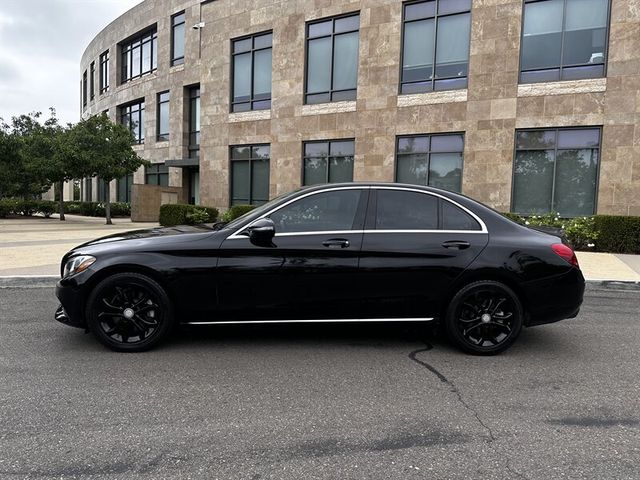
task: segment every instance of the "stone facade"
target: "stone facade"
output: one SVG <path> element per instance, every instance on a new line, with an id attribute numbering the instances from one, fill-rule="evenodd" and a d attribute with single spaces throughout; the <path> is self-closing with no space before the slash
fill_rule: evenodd
<path id="1" fill-rule="evenodd" d="M 106 50 L 110 49 L 110 90 L 90 101 L 84 116 L 105 111 L 116 121 L 117 106 L 144 97 L 146 101 L 146 141 L 139 154 L 155 163 L 187 157 L 187 86 L 201 84 L 200 203 L 226 209 L 229 205 L 229 145 L 264 143 L 271 144 L 270 193 L 272 197 L 301 186 L 301 143 L 308 140 L 355 139 L 354 180 L 394 181 L 396 135 L 448 132 L 464 132 L 463 193 L 504 211 L 510 210 L 515 130 L 522 128 L 578 126 L 601 126 L 603 131 L 597 202 L 597 213 L 640 215 L 640 7 L 637 0 L 612 0 L 607 70 L 606 78 L 565 82 L 518 85 L 523 2 L 510 0 L 472 0 L 468 89 L 412 95 L 398 95 L 401 56 L 402 2 L 395 0 L 254 0 L 250 2 L 238 0 L 146 0 L 106 27 L 90 44 L 82 58 L 80 76 Z M 305 21 L 360 11 L 359 69 L 356 101 L 304 106 Z M 272 110 L 230 114 L 230 40 L 239 36 L 273 30 Z M 117 43 L 156 22 L 158 30 L 158 67 L 156 72 L 120 85 Z M 170 68 L 170 15 L 186 10 L 186 64 Z M 155 142 L 156 94 L 171 89 L 170 141 Z M 171 169 L 170 186 L 184 186 L 180 169 Z M 134 183 L 144 183 L 143 171 L 136 173 Z M 204 21 L 199 31 L 190 27 Z"/>

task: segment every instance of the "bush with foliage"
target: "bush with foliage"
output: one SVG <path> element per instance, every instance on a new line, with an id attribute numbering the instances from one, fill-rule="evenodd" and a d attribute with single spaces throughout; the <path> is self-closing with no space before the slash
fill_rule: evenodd
<path id="1" fill-rule="evenodd" d="M 160 207 L 159 223 L 164 226 L 189 225 L 204 223 L 211 223 L 216 221 L 218 217 L 218 210 L 214 208 L 209 207 L 181 204 L 165 204 Z"/>
<path id="2" fill-rule="evenodd" d="M 18 210 L 18 205 L 19 201 L 15 199 L 9 198 L 0 199 L 0 218 L 5 218 L 12 214 L 17 214 Z"/>
<path id="3" fill-rule="evenodd" d="M 253 205 L 234 205 L 226 212 L 222 216 L 221 220 L 225 222 L 229 222 L 249 212 L 256 207 Z"/>
<path id="4" fill-rule="evenodd" d="M 43 200 L 38 202 L 37 211 L 43 214 L 45 218 L 50 218 L 51 215 L 57 211 L 57 202 Z"/>
<path id="5" fill-rule="evenodd" d="M 640 217 L 632 216 L 622 216 L 596 215 L 594 219 L 595 230 L 599 233 L 595 244 L 598 251 L 603 251 L 615 253 L 621 253 L 640 254 Z"/>

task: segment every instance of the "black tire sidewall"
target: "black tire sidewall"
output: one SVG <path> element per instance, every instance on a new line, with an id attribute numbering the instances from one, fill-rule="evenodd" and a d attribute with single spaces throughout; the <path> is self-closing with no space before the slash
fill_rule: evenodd
<path id="1" fill-rule="evenodd" d="M 148 276 L 137 273 L 116 273 L 102 280 L 94 287 L 89 296 L 86 306 L 87 327 L 101 343 L 114 351 L 127 352 L 139 352 L 151 349 L 163 340 L 173 328 L 173 311 L 171 303 L 165 291 L 160 284 Z M 126 344 L 115 341 L 108 336 L 101 328 L 94 305 L 104 291 L 123 283 L 139 285 L 152 291 L 155 296 L 163 315 L 161 324 L 152 336 L 142 341 L 131 344 Z"/>
<path id="2" fill-rule="evenodd" d="M 522 305 L 518 297 L 513 290 L 506 285 L 497 281 L 481 280 L 469 284 L 460 289 L 452 299 L 447 310 L 445 321 L 445 329 L 448 339 L 457 347 L 466 352 L 477 355 L 494 355 L 504 351 L 514 343 L 522 330 L 524 313 Z M 516 317 L 513 322 L 511 335 L 503 342 L 498 345 L 491 347 L 478 347 L 471 344 L 464 339 L 458 330 L 457 325 L 458 320 L 457 315 L 458 308 L 467 295 L 477 289 L 483 287 L 489 287 L 501 289 L 506 294 L 510 296 L 516 310 L 514 313 Z"/>

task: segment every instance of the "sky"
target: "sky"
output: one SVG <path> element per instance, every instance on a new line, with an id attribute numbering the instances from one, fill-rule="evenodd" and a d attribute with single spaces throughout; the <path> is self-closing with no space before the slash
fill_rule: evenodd
<path id="1" fill-rule="evenodd" d="M 79 121 L 79 106 L 80 62 L 83 51 L 94 36 L 114 19 L 142 0 L 0 0 L 0 117 L 8 121 L 12 116 L 37 111 L 48 113 L 49 107 L 54 107 L 62 123 Z"/>

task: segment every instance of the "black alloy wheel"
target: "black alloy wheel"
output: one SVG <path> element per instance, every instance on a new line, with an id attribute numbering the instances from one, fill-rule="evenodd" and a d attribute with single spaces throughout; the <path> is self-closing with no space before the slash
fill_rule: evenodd
<path id="1" fill-rule="evenodd" d="M 134 352 L 148 350 L 162 340 L 170 330 L 173 322 L 171 305 L 164 289 L 156 282 L 147 276 L 135 273 L 120 273 L 106 278 L 95 287 L 90 296 L 87 305 L 87 321 L 89 328 L 101 343 L 115 351 Z"/>
<path id="2" fill-rule="evenodd" d="M 446 316 L 445 325 L 448 337 L 458 347 L 467 352 L 482 355 L 490 355 L 499 353 L 505 350 L 516 340 L 522 328 L 523 320 L 523 311 L 522 306 L 516 294 L 507 286 L 499 282 L 486 280 L 472 283 L 462 288 L 454 297 L 450 305 Z"/>

